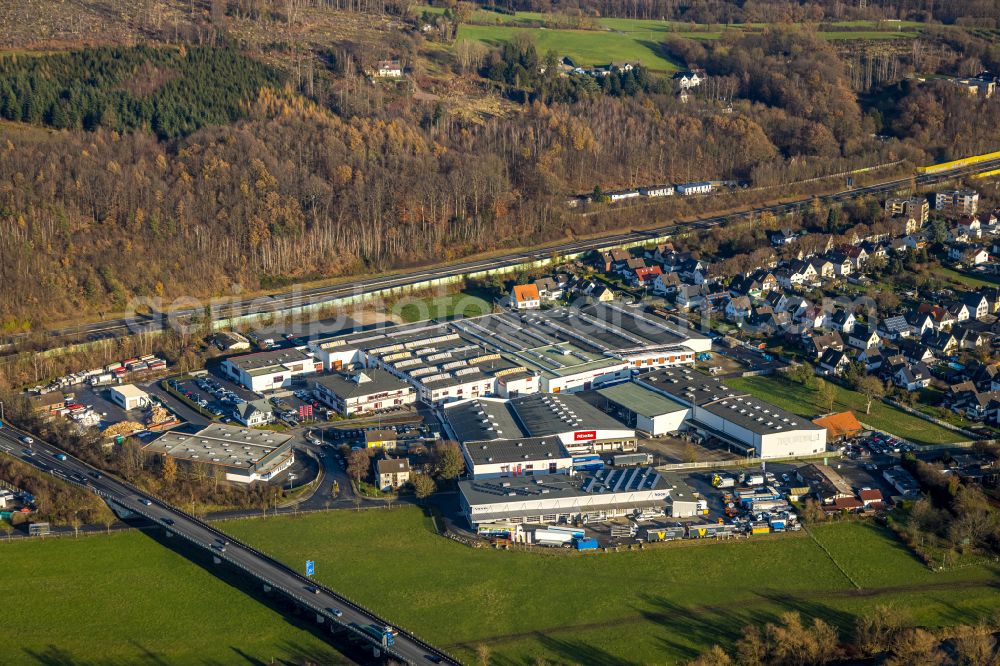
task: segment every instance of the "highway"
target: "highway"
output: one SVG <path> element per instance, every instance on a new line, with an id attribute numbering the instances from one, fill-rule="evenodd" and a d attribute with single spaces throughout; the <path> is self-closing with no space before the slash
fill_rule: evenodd
<path id="1" fill-rule="evenodd" d="M 852 188 L 833 194 L 803 198 L 770 206 L 754 208 L 684 223 L 674 223 L 647 230 L 633 231 L 547 246 L 534 250 L 387 275 L 375 276 L 329 286 L 321 286 L 238 301 L 219 308 L 214 315 L 217 321 L 249 314 L 277 313 L 297 307 L 334 301 L 342 297 L 370 294 L 389 288 L 406 286 L 437 279 L 451 278 L 481 271 L 501 269 L 531 261 L 548 259 L 554 252 L 562 255 L 610 248 L 626 243 L 675 234 L 684 231 L 710 229 L 728 221 L 769 213 L 779 215 L 809 206 L 817 199 L 822 203 L 836 203 L 867 195 L 882 194 L 909 186 L 914 181 L 920 186 L 1000 168 L 999 159 L 931 174 L 910 176 L 863 187 Z M 146 330 L 156 330 L 169 325 L 171 319 L 176 320 L 201 313 L 201 309 L 176 310 L 168 316 L 161 314 L 119 319 L 48 331 L 47 335 L 56 340 L 82 341 L 121 336 Z M 18 336 L 8 338 L 7 342 L 16 342 Z"/>
<path id="2" fill-rule="evenodd" d="M 311 610 L 317 622 L 344 628 L 367 640 L 385 656 L 410 664 L 427 663 L 459 664 L 456 660 L 397 626 L 393 645 L 390 649 L 357 628 L 372 625 L 385 626 L 389 623 L 331 590 L 314 582 L 274 559 L 230 537 L 221 531 L 109 475 L 103 473 L 48 443 L 35 440 L 30 446 L 22 440 L 25 434 L 4 423 L 0 431 L 0 450 L 53 475 L 97 493 L 106 501 L 163 527 L 172 537 L 181 538 L 210 554 L 216 559 L 239 569 L 262 585 L 291 599 L 299 606 Z M 58 454 L 66 455 L 65 461 L 55 458 Z"/>

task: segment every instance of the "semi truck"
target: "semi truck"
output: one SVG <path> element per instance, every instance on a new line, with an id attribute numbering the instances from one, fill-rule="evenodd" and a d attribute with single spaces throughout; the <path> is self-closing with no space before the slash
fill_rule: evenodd
<path id="1" fill-rule="evenodd" d="M 626 454 L 617 454 L 612 457 L 613 465 L 617 467 L 622 466 L 632 466 L 647 465 L 651 463 L 652 459 L 651 455 L 647 453 L 630 453 Z"/>
<path id="2" fill-rule="evenodd" d="M 684 539 L 686 535 L 686 529 L 682 526 L 676 526 L 672 527 L 666 527 L 646 528 L 644 535 L 646 542 L 658 542 L 675 540 L 680 539 Z"/>
<path id="3" fill-rule="evenodd" d="M 394 639 L 398 632 L 392 627 L 385 625 L 371 624 L 362 626 L 356 623 L 351 623 L 352 626 L 380 641 L 383 647 L 392 647 L 394 644 Z"/>
<path id="4" fill-rule="evenodd" d="M 588 472 L 604 470 L 605 464 L 600 455 L 592 454 L 591 455 L 577 456 L 573 458 L 572 466 L 574 470 L 579 471 L 588 471 Z"/>
<path id="5" fill-rule="evenodd" d="M 570 534 L 572 537 L 581 539 L 585 537 L 585 532 L 582 528 L 578 528 L 567 526 L 549 526 L 544 529 L 550 532 L 558 532 Z"/>
<path id="6" fill-rule="evenodd" d="M 539 529 L 534 532 L 533 539 L 537 545 L 553 547 L 570 547 L 572 541 L 575 537 L 572 533 L 546 529 Z"/>
<path id="7" fill-rule="evenodd" d="M 732 488 L 735 484 L 735 479 L 729 475 L 714 473 L 711 478 L 712 485 L 717 488 Z"/>

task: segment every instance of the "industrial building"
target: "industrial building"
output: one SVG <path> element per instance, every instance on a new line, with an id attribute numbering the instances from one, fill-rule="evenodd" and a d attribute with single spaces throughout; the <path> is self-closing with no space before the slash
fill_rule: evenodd
<path id="1" fill-rule="evenodd" d="M 464 480 L 459 483 L 461 509 L 472 528 L 497 523 L 527 523 L 550 524 L 579 521 L 596 522 L 649 509 L 665 510 L 671 487 L 663 475 L 651 468 L 609 469 L 590 474 L 574 476 L 559 474 L 525 477 Z"/>
<path id="2" fill-rule="evenodd" d="M 222 369 L 232 380 L 245 387 L 258 393 L 290 386 L 293 378 L 304 375 L 313 374 L 322 370 L 322 364 L 317 362 L 313 356 L 298 348 L 290 348 L 260 352 L 232 357 L 222 363 Z"/>
<path id="3" fill-rule="evenodd" d="M 507 400 L 491 398 L 473 399 L 447 405 L 443 410 L 445 428 L 454 439 L 462 444 L 501 440 L 516 441 L 528 438 L 552 438 L 560 442 L 569 454 L 596 453 L 608 451 L 636 451 L 636 432 L 574 394 L 536 394 Z"/>
<path id="4" fill-rule="evenodd" d="M 343 416 L 349 416 L 404 406 L 415 402 L 415 392 L 410 384 L 378 368 L 373 368 L 346 373 L 338 372 L 333 374 L 316 377 L 312 382 L 313 393 L 316 398 Z"/>
<path id="5" fill-rule="evenodd" d="M 746 454 L 761 458 L 804 456 L 822 453 L 826 450 L 826 429 L 804 418 L 743 392 L 732 389 L 721 382 L 684 368 L 660 370 L 640 376 L 635 382 L 680 404 L 689 410 L 682 428 L 721 439 L 743 450 Z"/>
<path id="6" fill-rule="evenodd" d="M 629 425 L 644 433 L 656 437 L 681 430 L 684 423 L 690 416 L 691 412 L 690 408 L 654 390 L 633 382 L 628 382 L 597 390 L 597 393 L 605 399 L 607 411 Z"/>
<path id="7" fill-rule="evenodd" d="M 559 393 L 586 390 L 629 379 L 635 369 L 661 368 L 693 363 L 696 353 L 710 349 L 711 340 L 668 320 L 613 302 L 585 306 L 498 313 L 444 323 L 428 322 L 379 330 L 341 334 L 311 342 L 310 349 L 326 370 L 346 368 L 380 368 L 412 384 L 420 400 L 435 405 L 471 398 L 489 396 L 513 397 L 540 392 Z"/>
<path id="8" fill-rule="evenodd" d="M 151 441 L 144 448 L 145 452 L 170 456 L 180 463 L 205 465 L 223 475 L 227 481 L 243 483 L 268 480 L 287 468 L 295 461 L 291 443 L 292 436 L 265 430 L 257 430 L 220 424 L 212 424 L 192 432 L 170 431 Z"/>
<path id="9" fill-rule="evenodd" d="M 573 468 L 573 458 L 559 440 L 554 437 L 469 442 L 463 443 L 462 449 L 468 471 L 474 479 L 479 479 L 557 474 L 570 474 Z"/>
<path id="10" fill-rule="evenodd" d="M 142 409 L 150 405 L 149 395 L 144 391 L 131 384 L 124 384 L 111 387 L 108 391 L 109 398 L 111 402 L 125 410 Z"/>

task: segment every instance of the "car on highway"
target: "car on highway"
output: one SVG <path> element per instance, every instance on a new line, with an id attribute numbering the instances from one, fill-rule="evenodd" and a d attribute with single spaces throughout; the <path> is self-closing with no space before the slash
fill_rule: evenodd
<path id="1" fill-rule="evenodd" d="M 338 617 L 338 618 L 343 616 L 343 612 L 339 609 L 332 607 L 331 607 L 327 609 L 327 610 L 336 617 Z"/>
<path id="2" fill-rule="evenodd" d="M 175 521 L 168 517 L 162 519 L 162 522 L 167 525 L 173 525 Z"/>
<path id="3" fill-rule="evenodd" d="M 431 654 L 425 654 L 425 659 L 433 663 L 440 664 L 444 660 L 439 656 Z"/>
<path id="4" fill-rule="evenodd" d="M 152 502 L 148 499 L 144 498 L 139 498 L 140 503 L 141 503 L 146 506 L 151 506 Z"/>
<path id="5" fill-rule="evenodd" d="M 67 458 L 66 454 L 62 453 L 55 453 L 53 457 L 58 460 L 62 461 L 66 461 L 68 459 Z"/>
<path id="6" fill-rule="evenodd" d="M 23 453 L 28 456 L 33 456 L 35 455 L 35 451 L 31 449 L 25 449 L 24 448 Z"/>
<path id="7" fill-rule="evenodd" d="M 322 590 L 317 586 L 307 586 L 306 589 L 310 592 L 314 594 L 321 594 Z"/>
<path id="8" fill-rule="evenodd" d="M 96 471 L 92 471 L 94 472 L 90 472 L 90 474 L 93 478 L 97 479 L 101 479 L 103 476 L 102 472 Z"/>
<path id="9" fill-rule="evenodd" d="M 211 547 L 221 553 L 225 553 L 226 551 L 226 547 L 225 545 L 217 544 L 212 544 Z"/>
<path id="10" fill-rule="evenodd" d="M 21 441 L 29 446 L 31 446 L 34 442 L 33 438 L 29 436 L 24 436 Z"/>

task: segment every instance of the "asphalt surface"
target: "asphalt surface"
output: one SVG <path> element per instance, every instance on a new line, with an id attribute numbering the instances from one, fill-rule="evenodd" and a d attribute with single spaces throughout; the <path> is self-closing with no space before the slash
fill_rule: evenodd
<path id="1" fill-rule="evenodd" d="M 249 314 L 276 313 L 293 308 L 333 301 L 343 297 L 375 293 L 387 288 L 405 286 L 429 280 L 460 276 L 479 271 L 495 269 L 548 258 L 554 253 L 563 254 L 605 249 L 629 242 L 635 242 L 679 232 L 712 228 L 728 221 L 764 213 L 783 214 L 812 205 L 815 200 L 825 203 L 835 203 L 873 194 L 890 192 L 913 183 L 928 184 L 1000 168 L 1000 159 L 938 173 L 906 177 L 873 185 L 849 189 L 835 194 L 804 198 L 789 202 L 706 218 L 690 223 L 672 224 L 649 230 L 634 231 L 587 240 L 574 241 L 530 251 L 504 255 L 488 259 L 468 261 L 441 267 L 433 267 L 386 276 L 380 276 L 329 286 L 322 286 L 239 301 L 217 309 L 214 315 L 217 321 Z M 169 317 L 158 312 L 150 316 L 119 319 L 47 331 L 49 335 L 58 340 L 91 340 L 119 336 L 163 328 L 172 322 L 203 311 L 192 309 L 172 312 Z M 6 342 L 15 342 L 19 336 L 13 336 Z"/>
<path id="2" fill-rule="evenodd" d="M 219 530 L 151 496 L 68 455 L 64 461 L 54 457 L 63 451 L 50 444 L 36 439 L 30 446 L 22 441 L 24 434 L 5 423 L 0 430 L 0 449 L 38 468 L 97 493 L 106 501 L 163 527 L 169 534 L 181 538 L 211 554 L 220 563 L 224 561 L 264 585 L 282 593 L 302 607 L 314 611 L 317 623 L 340 625 L 367 640 L 384 653 L 398 660 L 412 664 L 432 662 L 454 664 L 458 661 L 398 627 L 394 647 L 386 648 L 358 628 L 372 625 L 385 626 L 389 623 L 329 589 L 318 584 L 262 553 L 230 537 Z M 343 614 L 338 617 L 331 609 L 338 609 Z"/>

